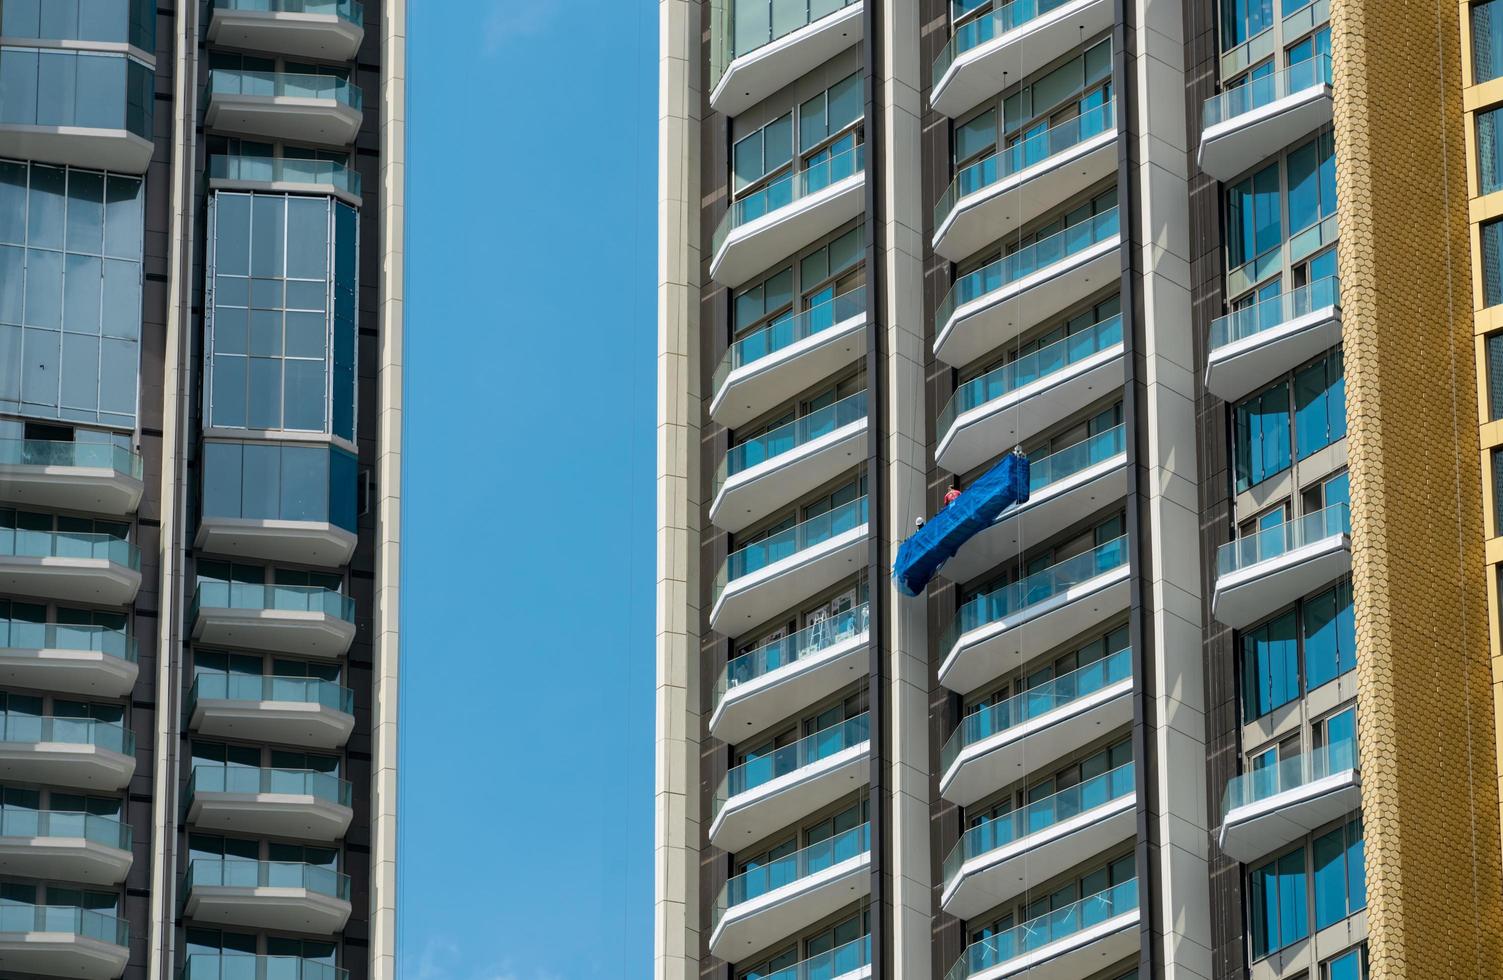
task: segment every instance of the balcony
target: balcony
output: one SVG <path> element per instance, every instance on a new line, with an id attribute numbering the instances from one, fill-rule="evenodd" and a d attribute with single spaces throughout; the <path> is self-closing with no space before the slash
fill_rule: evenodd
<path id="1" fill-rule="evenodd" d="M 1102 623 L 1129 608 L 1129 541 L 1125 535 L 1089 551 L 1063 560 L 1044 570 L 976 598 L 962 606 L 941 640 L 941 649 L 949 651 L 938 672 L 941 685 L 960 694 L 972 691 L 1023 665 L 1027 661 Z"/>
<path id="2" fill-rule="evenodd" d="M 960 262 L 1005 234 L 1023 226 L 1117 173 L 1117 135 L 1114 103 L 1108 102 L 1034 135 L 960 171 L 934 209 L 933 251 L 949 261 Z"/>
<path id="3" fill-rule="evenodd" d="M 1114 769 L 967 830 L 944 861 L 942 907 L 947 914 L 967 920 L 1024 893 L 1030 886 L 1060 876 L 1085 859 L 1133 838 L 1136 833 L 1136 800 L 1133 763 Z"/>
<path id="4" fill-rule="evenodd" d="M 1113 208 L 1003 257 L 956 280 L 936 313 L 934 354 L 950 366 L 964 367 L 1088 297 L 1121 276 L 1118 210 Z"/>
<path id="5" fill-rule="evenodd" d="M 140 175 L 145 173 L 154 154 L 154 69 L 123 51 L 75 50 L 58 47 L 21 47 L 26 42 L 13 37 L 0 52 L 0 76 L 6 80 L 4 98 L 0 100 L 0 145 L 7 157 Z"/>
<path id="6" fill-rule="evenodd" d="M 209 129 L 321 145 L 345 146 L 352 143 L 361 126 L 363 102 L 361 90 L 347 79 L 337 76 L 227 69 L 211 69 L 205 123 Z"/>
<path id="7" fill-rule="evenodd" d="M 939 414 L 935 428 L 940 434 L 935 461 L 941 469 L 964 474 L 1011 446 L 1022 443 L 1060 421 L 1078 413 L 1124 383 L 1121 316 L 1116 316 L 1019 358 L 960 386 Z"/>
<path id="8" fill-rule="evenodd" d="M 868 526 L 867 497 L 861 497 L 731 553 L 717 576 L 710 626 L 715 631 L 729 636 L 755 626 L 863 568 L 868 552 Z"/>
<path id="9" fill-rule="evenodd" d="M 946 975 L 945 980 L 992 980 L 1005 977 L 1025 976 L 1030 980 L 1069 980 L 1090 975 L 1138 952 L 1139 897 L 1135 878 L 970 945 Z"/>
<path id="10" fill-rule="evenodd" d="M 187 956 L 178 980 L 348 980 L 350 971 L 317 961 L 294 956 L 275 956 L 234 953 L 208 954 L 194 953 Z"/>
<path id="11" fill-rule="evenodd" d="M 61 602 L 118 607 L 133 602 L 141 584 L 140 553 L 129 541 L 104 534 L 85 532 L 55 532 L 0 527 L 0 593 L 57 600 Z"/>
<path id="12" fill-rule="evenodd" d="M 710 733 L 721 741 L 737 742 L 832 695 L 866 672 L 869 637 L 869 604 L 864 604 L 813 624 L 789 636 L 779 638 L 729 662 L 718 680 Z"/>
<path id="13" fill-rule="evenodd" d="M 343 837 L 352 819 L 352 784 L 327 773 L 299 770 L 265 769 L 201 765 L 194 768 L 188 784 L 188 820 L 196 829 L 331 842 Z"/>
<path id="14" fill-rule="evenodd" d="M 200 674 L 195 680 L 188 699 L 189 727 L 197 734 L 210 737 L 301 746 L 329 751 L 344 746 L 354 726 L 354 691 L 334 683 L 313 678 L 212 674 Z"/>
<path id="15" fill-rule="evenodd" d="M 1002 787 L 1027 777 L 1030 771 L 1074 752 L 1132 721 L 1132 694 L 1133 687 L 1131 649 L 1125 648 L 1085 666 L 966 716 L 940 752 L 940 796 L 953 803 L 967 807 Z"/>
<path id="16" fill-rule="evenodd" d="M 1341 343 L 1341 317 L 1339 279 L 1331 276 L 1216 319 L 1211 326 L 1205 384 L 1208 391 L 1227 401 L 1234 401 Z"/>
<path id="17" fill-rule="evenodd" d="M 870 824 L 864 824 L 728 879 L 715 903 L 709 949 L 711 956 L 733 962 L 766 948 L 870 895 Z"/>
<path id="18" fill-rule="evenodd" d="M 1270 766 L 1236 776 L 1228 782 L 1223 801 L 1224 819 L 1217 838 L 1222 851 L 1239 862 L 1250 863 L 1361 807 L 1360 778 L 1356 743 L 1349 739 L 1281 760 Z"/>
<path id="19" fill-rule="evenodd" d="M 1114 8 L 1110 0 L 1014 0 L 960 27 L 933 64 L 932 75 L 931 108 L 952 118 L 960 116 L 989 96 L 999 94 L 1011 80 L 1024 79 L 1089 39 L 1113 26 Z"/>
<path id="20" fill-rule="evenodd" d="M 0 906 L 0 961 L 9 975 L 20 974 L 75 978 L 82 980 L 114 980 L 122 976 L 129 958 L 130 935 L 128 923 L 111 913 L 66 906 L 17 904 Z"/>
<path id="21" fill-rule="evenodd" d="M 717 526 L 735 533 L 832 481 L 866 459 L 868 444 L 868 397 L 864 390 L 730 448 L 717 471 L 710 520 Z"/>
<path id="22" fill-rule="evenodd" d="M 202 924 L 210 923 L 231 927 L 332 935 L 343 929 L 351 914 L 350 877 L 327 868 L 301 863 L 222 859 L 195 859 L 188 866 L 184 914 Z"/>
<path id="23" fill-rule="evenodd" d="M 89 625 L 30 623 L 12 620 L 0 620 L 0 686 L 104 698 L 124 698 L 133 690 L 138 674 L 138 647 L 135 639 L 124 631 Z"/>
<path id="24" fill-rule="evenodd" d="M 863 5 L 857 0 L 719 0 L 711 5 L 711 108 L 726 116 L 736 116 L 863 39 Z"/>
<path id="25" fill-rule="evenodd" d="M 92 885 L 114 886 L 124 881 L 133 861 L 131 827 L 117 819 L 87 813 L 6 808 L 0 815 L 0 874 L 38 879 L 55 879 Z"/>
<path id="26" fill-rule="evenodd" d="M 871 976 L 871 937 L 867 935 L 838 947 L 810 957 L 793 965 L 781 968 L 769 973 L 756 975 L 756 980 L 868 980 Z"/>
<path id="27" fill-rule="evenodd" d="M 352 61 L 356 56 L 364 36 L 364 13 L 362 4 L 354 0 L 213 0 L 208 35 L 210 43 L 232 48 L 282 54 L 292 57 L 334 61 Z"/>
<path id="28" fill-rule="evenodd" d="M 347 653 L 356 632 L 354 600 L 333 590 L 307 586 L 200 581 L 188 619 L 193 623 L 193 640 L 209 645 L 306 656 L 321 659 L 337 659 Z"/>
<path id="29" fill-rule="evenodd" d="M 117 791 L 128 785 L 136 769 L 134 734 L 119 724 L 102 722 L 94 719 L 22 715 L 13 713 L 4 717 L 0 735 L 0 783 L 48 784 L 78 789 Z"/>
<path id="30" fill-rule="evenodd" d="M 1217 554 L 1217 572 L 1212 609 L 1214 617 L 1227 626 L 1241 629 L 1348 573 L 1351 568 L 1350 520 L 1347 505 L 1337 504 L 1221 545 Z"/>
<path id="31" fill-rule="evenodd" d="M 956 555 L 941 570 L 941 575 L 953 582 L 968 582 L 1011 559 L 1015 559 L 1023 541 L 1035 542 L 1047 540 L 1111 503 L 1125 498 L 1127 487 L 1126 440 L 1124 427 L 1119 425 L 1030 462 L 1030 497 L 1027 502 L 1003 512 L 993 523 L 965 543 Z"/>
<path id="32" fill-rule="evenodd" d="M 211 554 L 329 568 L 347 565 L 356 548 L 358 468 L 353 454 L 325 443 L 245 443 L 213 440 L 203 442 L 199 466 L 203 475 L 199 526 L 194 548 Z"/>
<path id="33" fill-rule="evenodd" d="M 709 835 L 711 845 L 732 852 L 778 828 L 785 827 L 822 808 L 835 802 L 867 783 L 870 749 L 868 715 L 863 713 L 730 769 L 717 792 Z"/>
<path id="34" fill-rule="evenodd" d="M 333 195 L 356 207 L 362 206 L 362 183 L 359 171 L 338 160 L 310 159 L 242 154 L 216 154 L 209 157 L 208 176 L 210 189 L 259 191 Z"/>
<path id="35" fill-rule="evenodd" d="M 865 287 L 857 287 L 810 309 L 784 318 L 732 344 L 716 370 L 712 382 L 711 419 L 729 428 L 741 426 L 812 387 L 866 355 L 867 305 Z"/>
<path id="36" fill-rule="evenodd" d="M 799 171 L 787 173 L 764 188 L 733 202 L 714 235 L 710 274 L 713 279 L 729 288 L 739 287 L 757 273 L 799 251 L 865 211 L 865 145 L 858 145 Z"/>
<path id="37" fill-rule="evenodd" d="M 1217 180 L 1230 180 L 1290 144 L 1332 122 L 1333 115 L 1331 59 L 1322 54 L 1259 78 L 1250 78 L 1205 102 L 1198 160 L 1200 169 Z"/>
<path id="38" fill-rule="evenodd" d="M 0 504 L 55 509 L 110 516 L 124 516 L 136 513 L 144 489 L 141 457 L 127 448 L 110 444 L 9 439 L 0 439 Z"/>

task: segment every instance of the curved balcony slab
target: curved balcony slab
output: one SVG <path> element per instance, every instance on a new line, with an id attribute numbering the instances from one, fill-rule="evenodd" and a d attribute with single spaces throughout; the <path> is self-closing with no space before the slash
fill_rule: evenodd
<path id="1" fill-rule="evenodd" d="M 279 53 L 293 57 L 329 61 L 350 61 L 356 57 L 364 37 L 360 5 L 340 4 L 342 11 L 336 14 L 334 3 L 324 5 L 329 12 L 308 12 L 274 9 L 291 4 L 227 0 L 215 0 L 209 21 L 208 38 L 211 43 L 237 49 Z"/>
<path id="2" fill-rule="evenodd" d="M 864 212 L 866 171 L 863 166 L 855 172 L 729 230 L 715 251 L 710 270 L 711 279 L 731 288 L 738 288 L 756 275 L 817 241 Z"/>
<path id="3" fill-rule="evenodd" d="M 59 880 L 91 885 L 114 886 L 124 881 L 133 862 L 132 851 L 82 837 L 42 836 L 0 836 L 0 874 L 30 878 Z"/>
<path id="4" fill-rule="evenodd" d="M 853 682 L 867 670 L 870 635 L 863 619 L 860 629 L 818 650 L 744 682 L 728 687 L 718 701 L 710 720 L 710 730 L 713 737 L 729 742 L 740 741 L 829 697 Z"/>
<path id="5" fill-rule="evenodd" d="M 843 7 L 778 39 L 762 45 L 732 59 L 711 92 L 711 108 L 722 115 L 735 116 L 756 105 L 794 80 L 803 76 L 861 40 L 864 33 L 864 4 L 857 2 Z"/>
<path id="6" fill-rule="evenodd" d="M 96 515 L 127 516 L 136 512 L 144 491 L 144 483 L 138 475 L 106 465 L 78 465 L 59 463 L 10 462 L 0 453 L 0 504 L 63 510 Z M 108 452 L 112 447 L 90 447 Z M 0 440 L 1 450 L 6 440 Z M 133 457 L 138 465 L 140 457 Z"/>
<path id="7" fill-rule="evenodd" d="M 361 109 L 331 97 L 244 94 L 214 90 L 211 86 L 204 126 L 215 130 L 329 146 L 346 146 L 353 142 L 364 118 Z"/>
<path id="8" fill-rule="evenodd" d="M 122 976 L 129 959 L 129 949 L 125 946 L 71 932 L 37 931 L 21 933 L 0 932 L 0 964 L 4 964 L 7 973 L 53 977 L 65 977 L 80 980 L 115 980 Z"/>
<path id="9" fill-rule="evenodd" d="M 1217 620 L 1236 629 L 1244 628 L 1351 572 L 1352 562 L 1350 526 L 1343 506 L 1337 505 L 1222 547 L 1211 610 Z M 1231 568 L 1221 559 L 1230 554 L 1253 559 Z M 1270 545 L 1261 540 L 1267 536 L 1278 538 Z M 1339 516 L 1328 513 L 1340 509 Z"/>
<path id="10" fill-rule="evenodd" d="M 1217 837 L 1223 853 L 1242 863 L 1251 863 L 1361 808 L 1360 774 L 1350 751 L 1344 765 L 1329 765 L 1331 771 L 1316 775 L 1306 772 L 1303 779 L 1291 785 L 1278 787 L 1278 791 L 1228 807 Z M 1303 756 L 1289 761 L 1299 764 Z"/>
<path id="11" fill-rule="evenodd" d="M 0 122 L 0 145 L 5 146 L 5 155 L 9 157 L 130 174 L 146 174 L 154 152 L 154 142 L 125 128 L 92 128 L 73 126 L 47 126 Z"/>
<path id="12" fill-rule="evenodd" d="M 1197 159 L 1201 170 L 1217 180 L 1228 181 L 1305 136 L 1331 124 L 1333 117 L 1331 62 L 1326 55 L 1296 63 L 1273 75 L 1253 79 L 1207 101 Z"/>
<path id="13" fill-rule="evenodd" d="M 331 750 L 345 746 L 354 727 L 354 717 L 335 708 L 314 703 L 268 700 L 255 701 L 201 698 L 195 700 L 188 726 L 198 734 L 211 737 L 304 746 L 317 749 Z"/>
<path id="14" fill-rule="evenodd" d="M 863 505 L 859 517 L 860 523 L 845 530 L 830 532 L 828 536 L 728 581 L 719 591 L 710 615 L 711 629 L 727 635 L 739 634 L 791 608 L 801 601 L 835 585 L 861 568 L 868 551 L 869 527 Z M 865 497 L 858 502 L 865 505 Z"/>
<path id="15" fill-rule="evenodd" d="M 999 30 L 989 39 L 955 55 L 948 65 L 935 72 L 930 98 L 932 109 L 952 118 L 960 116 L 987 98 L 1001 93 L 1011 80 L 1025 79 L 1080 45 L 1082 41 L 1111 28 L 1114 20 L 1114 7 L 1110 0 L 1072 0 L 1005 30 Z"/>
<path id="16" fill-rule="evenodd" d="M 196 791 L 191 796 L 187 819 L 196 829 L 328 842 L 343 838 L 354 816 L 351 807 L 310 794 L 290 793 L 236 793 Z"/>
<path id="17" fill-rule="evenodd" d="M 805 876 L 727 909 L 714 927 L 709 944 L 710 954 L 722 960 L 735 961 L 783 940 L 870 895 L 870 851 L 866 850 L 820 871 Z"/>
<path id="18" fill-rule="evenodd" d="M 870 769 L 870 741 L 862 741 L 827 757 L 726 799 L 711 823 L 709 837 L 711 845 L 732 852 L 778 828 L 788 826 L 826 806 L 834 803 L 867 783 Z"/>
<path id="19" fill-rule="evenodd" d="M 110 698 L 125 697 L 133 690 L 139 673 L 137 662 L 113 654 L 97 651 L 55 648 L 17 648 L 0 645 L 0 686 Z"/>
<path id="20" fill-rule="evenodd" d="M 109 557 L 27 556 L 0 553 L 0 593 L 57 600 L 61 602 L 117 607 L 128 605 L 135 599 L 143 579 L 139 569 Z"/>
<path id="21" fill-rule="evenodd" d="M 953 367 L 964 367 L 1090 297 L 1121 277 L 1121 238 L 1115 233 L 1013 282 L 955 307 L 938 331 L 933 350 L 937 358 Z"/>
<path id="22" fill-rule="evenodd" d="M 1205 380 L 1207 390 L 1226 401 L 1236 401 L 1258 388 L 1341 343 L 1341 311 L 1334 303 L 1293 317 L 1271 328 L 1211 349 L 1208 355 Z"/>
<path id="23" fill-rule="evenodd" d="M 717 388 L 710 406 L 710 416 L 715 422 L 730 428 L 741 426 L 793 398 L 865 356 L 868 317 L 864 311 L 845 318 L 831 326 L 808 335 L 772 353 L 729 370 Z"/>
<path id="24" fill-rule="evenodd" d="M 192 639 L 206 645 L 294 654 L 320 659 L 336 659 L 346 654 L 356 633 L 356 625 L 335 614 L 321 611 L 268 609 L 247 609 L 200 606 L 193 623 Z"/>
<path id="25" fill-rule="evenodd" d="M 790 503 L 831 482 L 866 458 L 868 443 L 868 418 L 864 415 L 858 419 L 745 469 L 725 479 L 711 504 L 710 519 L 713 524 L 734 533 L 762 520 Z"/>
<path id="26" fill-rule="evenodd" d="M 78 742 L 42 741 L 34 742 L 0 741 L 0 782 L 43 784 L 98 791 L 117 791 L 126 787 L 135 773 L 136 758 L 110 748 Z"/>
<path id="27" fill-rule="evenodd" d="M 184 914 L 198 922 L 234 927 L 330 936 L 340 932 L 348 922 L 352 909 L 350 901 L 302 887 L 239 887 L 191 883 L 185 899 Z"/>

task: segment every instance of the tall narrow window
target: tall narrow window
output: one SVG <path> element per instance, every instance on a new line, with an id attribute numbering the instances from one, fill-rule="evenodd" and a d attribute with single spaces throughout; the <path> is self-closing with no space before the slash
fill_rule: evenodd
<path id="1" fill-rule="evenodd" d="M 1480 229 L 1484 302 L 1489 307 L 1503 303 L 1503 218 L 1482 225 Z"/>
<path id="2" fill-rule="evenodd" d="M 1472 23 L 1474 75 L 1473 84 L 1479 84 L 1503 74 L 1503 0 L 1485 0 L 1474 4 L 1471 9 Z"/>

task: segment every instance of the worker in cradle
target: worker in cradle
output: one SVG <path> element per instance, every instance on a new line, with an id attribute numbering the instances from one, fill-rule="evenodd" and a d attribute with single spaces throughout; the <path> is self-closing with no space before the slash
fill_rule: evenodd
<path id="1" fill-rule="evenodd" d="M 947 507 L 960 496 L 962 491 L 958 489 L 952 484 L 949 488 L 943 499 L 943 506 Z"/>

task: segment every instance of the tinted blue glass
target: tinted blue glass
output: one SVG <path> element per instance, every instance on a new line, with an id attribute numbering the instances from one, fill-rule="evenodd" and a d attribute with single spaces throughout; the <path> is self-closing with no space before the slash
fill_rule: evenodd
<path id="1" fill-rule="evenodd" d="M 1481 83 L 1503 74 L 1503 0 L 1483 0 L 1472 5 L 1471 10 L 1472 23 L 1474 83 Z"/>
<path id="2" fill-rule="evenodd" d="M 1247 720 L 1259 717 L 1299 697 L 1298 656 L 1295 633 L 1295 615 L 1289 613 L 1243 636 L 1244 682 L 1244 701 Z"/>
<path id="3" fill-rule="evenodd" d="M 1346 861 L 1348 899 L 1350 911 L 1354 912 L 1366 908 L 1365 855 L 1365 838 L 1362 822 L 1360 818 L 1347 826 L 1348 843 Z"/>
<path id="4" fill-rule="evenodd" d="M 1313 849 L 1316 929 L 1323 929 L 1348 916 L 1345 828 L 1340 828 L 1315 839 Z"/>
<path id="5" fill-rule="evenodd" d="M 1314 689 L 1355 668 L 1355 642 L 1350 584 L 1343 584 L 1337 588 L 1305 601 L 1302 610 L 1307 688 Z"/>
<path id="6" fill-rule="evenodd" d="M 1489 307 L 1503 303 L 1503 220 L 1496 220 L 1481 226 L 1481 230 L 1484 300 Z"/>
<path id="7" fill-rule="evenodd" d="M 1328 405 L 1329 389 L 1328 367 L 1326 359 L 1322 359 L 1296 372 L 1294 379 L 1295 403 L 1295 431 L 1297 451 L 1301 459 L 1331 443 L 1330 417 L 1332 413 Z"/>
<path id="8" fill-rule="evenodd" d="M 1364 980 L 1361 961 L 1361 949 L 1353 949 L 1328 963 L 1326 976 L 1327 980 Z"/>
<path id="9" fill-rule="evenodd" d="M 1278 862 L 1279 913 L 1280 919 L 1279 948 L 1285 947 L 1306 937 L 1308 933 L 1307 891 L 1305 853 L 1300 849 L 1281 858 Z"/>
<path id="10" fill-rule="evenodd" d="M 357 529 L 357 491 L 358 468 L 355 456 L 336 448 L 331 450 L 329 469 L 329 520 L 337 526 L 353 532 Z"/>

